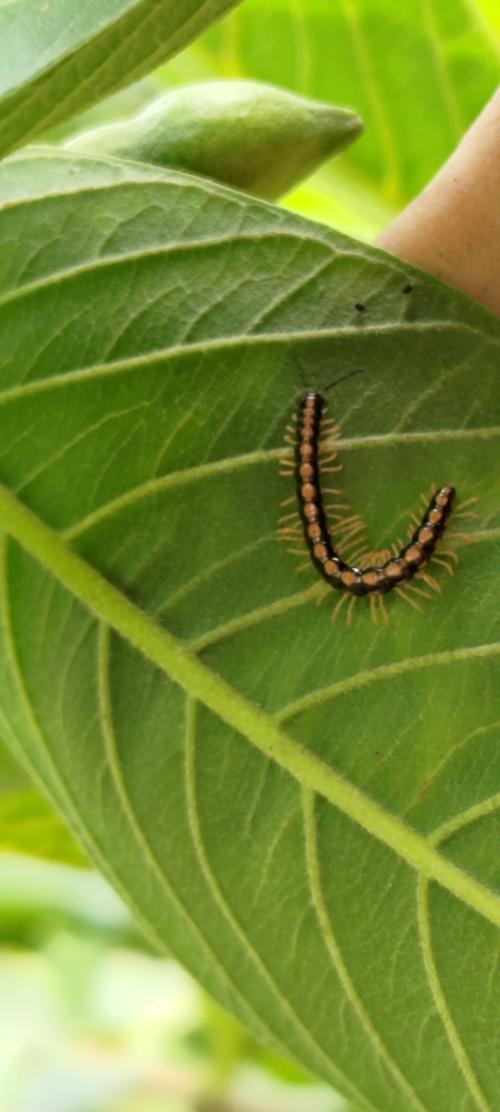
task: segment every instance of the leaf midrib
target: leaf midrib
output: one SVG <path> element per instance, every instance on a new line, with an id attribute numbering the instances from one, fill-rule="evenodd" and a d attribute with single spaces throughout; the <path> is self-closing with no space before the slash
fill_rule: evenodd
<path id="1" fill-rule="evenodd" d="M 309 751 L 305 750 L 262 711 L 209 669 L 166 629 L 161 628 L 67 546 L 66 542 L 20 501 L 4 486 L 0 484 L 0 526 L 9 534 L 100 620 L 108 623 L 116 632 L 193 697 L 203 703 L 214 713 L 287 771 L 305 787 L 317 792 L 370 834 L 383 843 L 420 875 L 436 882 L 491 923 L 500 927 L 500 898 L 444 857 L 418 833 L 393 816 Z"/>

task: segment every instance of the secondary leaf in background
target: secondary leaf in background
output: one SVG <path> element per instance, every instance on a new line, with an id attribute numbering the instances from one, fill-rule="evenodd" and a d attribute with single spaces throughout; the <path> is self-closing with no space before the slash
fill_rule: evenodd
<path id="1" fill-rule="evenodd" d="M 355 113 L 293 95 L 277 88 L 253 82 L 210 82 L 175 90 L 155 100 L 134 117 L 85 132 L 67 143 L 68 149 L 115 156 L 198 173 L 268 199 L 275 199 L 313 171 L 324 161 L 345 148 L 361 134 L 362 123 Z"/>
<path id="2" fill-rule="evenodd" d="M 47 799 L 35 789 L 32 781 L 6 748 L 0 744 L 0 854 L 7 852 L 21 853 L 71 864 L 87 863 L 85 856 L 71 835 L 66 824 L 53 810 Z M 2 718 L 2 728 L 9 734 L 9 724 Z M 11 736 L 11 746 L 18 753 L 15 736 Z"/>
<path id="3" fill-rule="evenodd" d="M 6 853 L 23 854 L 71 865 L 88 865 L 88 859 L 72 836 L 67 825 L 54 810 L 45 796 L 38 790 L 31 779 L 6 747 L 0 743 L 0 855 Z M 15 737 L 11 735 L 11 750 L 19 755 Z M 8 730 L 5 718 L 1 724 Z"/>
<path id="4" fill-rule="evenodd" d="M 214 75 L 271 81 L 301 94 L 355 109 L 365 122 L 365 136 L 308 187 L 291 196 L 290 204 L 311 212 L 316 218 L 328 215 L 338 226 L 373 235 L 426 183 L 449 154 L 466 128 L 479 112 L 499 81 L 498 5 L 478 0 L 415 0 L 410 4 L 397 4 L 392 0 L 342 0 L 334 4 L 321 0 L 249 0 L 157 76 L 169 82 L 183 80 L 183 69 L 191 74 L 197 64 L 208 77 L 211 64 Z"/>
<path id="5" fill-rule="evenodd" d="M 288 1053 L 344 1093 L 356 1108 L 382 1112 L 442 1112 L 443 1104 L 469 1112 L 495 1106 L 499 1089 L 498 840 L 500 702 L 498 320 L 454 291 L 384 255 L 285 212 L 199 179 L 142 166 L 48 152 L 19 156 L 0 170 L 0 443 L 0 525 L 3 530 L 0 701 L 19 744 L 97 863 L 128 900 L 152 941 L 169 947 L 216 997 L 266 1042 Z M 276 536 L 276 522 L 289 488 L 276 474 L 284 427 L 305 386 L 323 387 L 339 372 L 360 365 L 368 370 L 332 394 L 332 411 L 342 424 L 343 489 L 367 521 L 375 547 L 397 535 L 429 485 L 453 481 L 463 499 L 477 493 L 480 520 L 457 574 L 421 616 L 393 597 L 390 626 L 375 628 L 361 601 L 352 631 L 330 621 L 330 607 L 310 604 L 315 575 L 301 576 Z"/>
<path id="6" fill-rule="evenodd" d="M 57 4 L 40 5 L 33 0 L 13 0 L 0 7 L 0 154 L 4 154 L 112 92 L 144 75 L 199 34 L 209 24 L 233 7 L 236 0 L 179 0 L 174 4 L 160 0 L 90 0 L 76 8 L 73 0 L 58 0 Z"/>
<path id="7" fill-rule="evenodd" d="M 9 793 L 18 791 L 27 786 L 30 782 L 27 776 L 14 759 L 9 750 L 0 742 L 0 800 Z"/>
<path id="8" fill-rule="evenodd" d="M 88 860 L 74 840 L 67 826 L 56 814 L 46 799 L 34 789 L 27 788 L 22 791 L 8 793 L 0 796 L 0 852 L 21 853 L 62 863 L 76 865 L 88 865 Z"/>
<path id="9" fill-rule="evenodd" d="M 52 933 L 62 926 L 99 935 L 104 943 L 112 940 L 119 944 L 140 944 L 134 925 L 125 907 L 102 877 L 87 870 L 71 868 L 61 864 L 43 863 L 16 854 L 2 853 L 0 857 L 0 935 L 2 942 L 31 943 L 37 934 L 39 938 L 44 928 Z"/>

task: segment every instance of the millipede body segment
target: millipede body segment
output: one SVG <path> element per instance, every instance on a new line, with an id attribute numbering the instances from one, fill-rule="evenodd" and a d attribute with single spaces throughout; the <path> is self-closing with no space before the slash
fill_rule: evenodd
<path id="1" fill-rule="evenodd" d="M 319 393 L 309 392 L 300 403 L 297 415 L 294 470 L 299 510 L 306 542 L 314 565 L 329 585 L 353 596 L 384 594 L 408 582 L 428 564 L 445 529 L 453 504 L 455 489 L 451 486 L 444 486 L 437 490 L 431 499 L 421 520 L 410 537 L 409 543 L 383 562 L 362 568 L 345 562 L 339 554 L 333 534 L 329 527 L 322 489 L 319 459 L 323 417 L 326 406 L 325 400 Z"/>

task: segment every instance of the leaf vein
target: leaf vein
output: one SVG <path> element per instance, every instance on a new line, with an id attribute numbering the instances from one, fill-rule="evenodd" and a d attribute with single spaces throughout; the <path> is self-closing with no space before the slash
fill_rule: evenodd
<path id="1" fill-rule="evenodd" d="M 428 905 L 428 881 L 424 878 L 419 878 L 417 884 L 417 901 L 418 923 L 423 960 L 431 992 L 439 1015 L 455 1058 L 477 1108 L 484 1112 L 492 1112 L 491 1108 L 482 1091 L 448 1007 L 440 981 L 433 953 L 429 906 Z"/>
<path id="2" fill-rule="evenodd" d="M 401 1071 L 376 1028 L 353 982 L 334 932 L 332 921 L 325 903 L 317 849 L 315 802 L 314 792 L 303 790 L 304 832 L 309 883 L 314 907 L 324 945 L 341 984 L 345 995 L 354 1011 L 358 1016 L 376 1052 L 396 1081 L 406 1098 L 410 1100 L 413 1108 L 417 1108 L 421 1112 L 427 1112 L 413 1086 Z"/>
<path id="3" fill-rule="evenodd" d="M 0 395 L 0 405 L 19 398 L 53 390 L 77 382 L 96 380 L 121 374 L 133 373 L 157 364 L 165 364 L 195 353 L 205 356 L 213 352 L 232 351 L 241 347 L 273 347 L 277 345 L 289 345 L 351 337 L 358 339 L 369 340 L 375 336 L 434 333 L 438 331 L 447 332 L 468 333 L 483 343 L 488 343 L 497 348 L 500 344 L 500 339 L 465 323 L 439 319 L 423 322 L 392 322 L 368 324 L 360 331 L 358 327 L 350 325 L 328 326 L 321 328 L 250 334 L 241 333 L 196 341 L 186 344 L 176 344 L 110 362 L 99 363 L 23 383 L 3 391 Z"/>
<path id="4" fill-rule="evenodd" d="M 393 679 L 414 671 L 423 670 L 437 666 L 450 665 L 464 661 L 486 659 L 500 655 L 500 641 L 473 646 L 466 646 L 453 650 L 449 650 L 405 658 L 364 671 L 356 673 L 321 689 L 317 689 L 281 708 L 275 716 L 276 723 L 286 723 L 298 715 L 320 705 L 331 702 L 337 698 L 364 687 L 387 680 Z"/>
<path id="5" fill-rule="evenodd" d="M 302 1021 L 291 1003 L 283 993 L 279 985 L 251 941 L 246 931 L 230 906 L 222 891 L 209 860 L 203 837 L 197 802 L 196 785 L 196 702 L 189 698 L 187 707 L 186 722 L 185 762 L 186 792 L 191 833 L 199 864 L 215 903 L 222 912 L 229 925 L 264 982 L 274 995 L 283 1011 L 312 1049 L 315 1056 L 326 1065 L 328 1074 L 334 1085 L 338 1085 L 340 1080 L 343 1087 L 355 1095 L 356 1099 L 362 1101 L 364 1107 L 372 1109 L 372 1105 L 356 1087 L 332 1062 L 330 1057 Z"/>
<path id="6" fill-rule="evenodd" d="M 228 987 L 231 995 L 239 999 L 244 1009 L 250 1010 L 261 1029 L 266 1027 L 265 1023 L 245 1001 L 233 979 L 229 974 L 175 889 L 157 856 L 140 822 L 132 802 L 118 754 L 112 715 L 112 705 L 109 688 L 110 641 L 108 626 L 101 621 L 99 629 L 99 668 L 98 673 L 101 725 L 109 769 L 126 819 L 137 844 L 162 888 L 173 905 L 207 955 L 210 962 L 217 970 L 221 979 Z"/>
<path id="7" fill-rule="evenodd" d="M 0 308 L 54 286 L 60 286 L 82 276 L 93 276 L 97 273 L 135 262 L 174 255 L 207 250 L 224 246 L 242 243 L 264 243 L 283 240 L 303 246 L 303 242 L 296 233 L 283 229 L 276 228 L 267 232 L 247 232 L 241 231 L 235 234 L 174 241 L 164 244 L 97 257 L 53 272 L 21 285 L 0 295 Z M 343 250 L 318 238 L 310 236 L 307 240 L 308 244 L 314 243 L 328 252 L 328 259 L 321 264 L 321 268 L 334 262 L 337 256 L 357 257 L 361 252 Z"/>
<path id="8" fill-rule="evenodd" d="M 24 682 L 17 654 L 10 617 L 10 607 L 7 572 L 7 537 L 4 537 L 1 549 L 1 586 L 3 625 L 8 655 L 21 702 L 30 725 L 33 737 L 47 764 L 53 779 L 49 784 L 23 748 L 22 762 L 28 767 L 35 781 L 43 787 L 45 792 L 54 798 L 61 814 L 79 836 L 81 840 L 115 888 L 128 903 L 145 933 L 159 950 L 163 949 L 163 943 L 150 922 L 145 919 L 140 909 L 130 897 L 119 875 L 111 866 L 79 808 L 76 800 L 60 773 L 33 707 L 28 691 Z"/>

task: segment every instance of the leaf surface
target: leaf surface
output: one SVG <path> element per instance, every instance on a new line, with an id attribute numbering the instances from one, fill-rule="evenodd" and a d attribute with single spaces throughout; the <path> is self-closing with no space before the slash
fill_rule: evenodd
<path id="1" fill-rule="evenodd" d="M 12 159 L 0 172 L 0 527 L 5 533 L 2 550 L 0 697 L 10 733 L 93 858 L 127 900 L 152 940 L 175 953 L 213 994 L 259 1036 L 331 1083 L 359 1110 L 442 1112 L 443 1101 L 466 1112 L 495 1108 L 499 1086 L 499 940 L 498 805 L 500 801 L 499 402 L 499 321 L 463 296 L 382 253 L 255 200 L 198 179 L 130 164 L 39 152 Z M 442 593 L 419 614 L 391 596 L 389 626 L 374 626 L 361 599 L 352 630 L 331 622 L 332 600 L 316 608 L 317 581 L 312 570 L 303 575 L 275 536 L 281 501 L 294 491 L 277 473 L 285 426 L 306 386 L 322 390 L 341 373 L 360 365 L 367 370 L 330 393 L 330 412 L 341 424 L 342 485 L 378 548 L 399 535 L 428 487 L 452 481 L 463 500 L 477 494 L 479 516 L 454 579 L 437 569 Z"/>
<path id="2" fill-rule="evenodd" d="M 139 78 L 183 47 L 209 24 L 229 10 L 237 0 L 179 0 L 174 4 L 160 0 L 88 0 L 77 6 L 73 0 L 60 0 L 55 4 L 40 5 L 30 0 L 11 0 L 0 6 L 0 154 L 5 153 L 94 103 L 106 95 Z"/>

